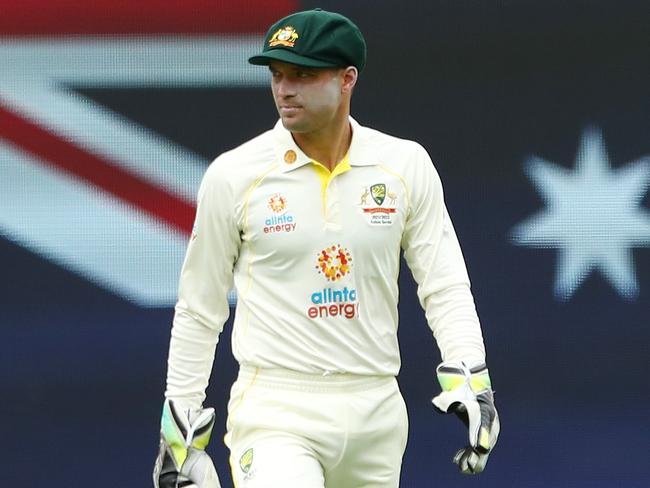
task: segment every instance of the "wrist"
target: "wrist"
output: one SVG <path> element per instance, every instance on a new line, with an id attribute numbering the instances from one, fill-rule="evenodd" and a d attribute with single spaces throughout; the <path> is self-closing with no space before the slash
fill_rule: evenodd
<path id="1" fill-rule="evenodd" d="M 492 385 L 488 369 L 484 362 L 475 362 L 469 365 L 463 361 L 444 361 L 437 367 L 436 372 L 438 381 L 443 391 L 447 392 L 452 391 L 464 385 L 466 385 L 476 394 L 486 390 L 492 390 Z"/>

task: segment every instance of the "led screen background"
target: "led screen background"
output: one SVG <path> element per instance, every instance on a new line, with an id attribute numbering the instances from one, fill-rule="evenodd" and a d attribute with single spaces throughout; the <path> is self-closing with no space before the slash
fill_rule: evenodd
<path id="1" fill-rule="evenodd" d="M 148 486 L 156 445 L 176 278 L 191 226 L 195 189 L 210 160 L 276 122 L 265 71 L 244 63 L 271 20 L 293 10 L 318 6 L 346 13 L 358 23 L 369 42 L 368 64 L 354 96 L 353 115 L 362 123 L 424 144 L 443 179 L 446 200 L 464 250 L 483 327 L 503 428 L 499 445 L 480 479 L 460 477 L 449 459 L 464 440 L 461 424 L 433 413 L 429 400 L 437 390 L 433 371 L 439 359 L 406 267 L 400 277 L 400 336 L 403 365 L 399 380 L 409 408 L 411 426 L 402 479 L 402 487 L 455 486 L 542 487 L 643 487 L 650 481 L 644 450 L 647 436 L 650 285 L 650 175 L 650 75 L 647 24 L 650 10 L 645 2 L 475 2 L 471 1 L 401 2 L 239 2 L 140 2 L 139 7 L 90 7 L 68 0 L 52 11 L 47 2 L 1 2 L 0 45 L 0 244 L 3 350 L 0 360 L 2 434 L 9 448 L 2 457 L 3 480 L 18 486 Z M 236 369 L 230 353 L 228 322 L 219 346 L 207 403 L 216 407 L 222 431 L 228 390 Z M 210 447 L 226 487 L 231 482 L 219 428 Z M 517 230 L 545 211 L 558 226 L 540 237 L 541 224 Z M 607 230 L 576 240 L 587 221 L 609 223 Z M 572 286 L 557 288 L 562 276 Z"/>

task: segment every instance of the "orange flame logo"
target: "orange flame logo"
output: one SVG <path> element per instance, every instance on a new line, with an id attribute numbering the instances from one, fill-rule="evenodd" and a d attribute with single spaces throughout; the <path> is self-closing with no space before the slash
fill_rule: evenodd
<path id="1" fill-rule="evenodd" d="M 326 248 L 318 253 L 318 259 L 316 269 L 330 281 L 336 281 L 350 273 L 350 269 L 352 265 L 352 255 L 338 244 Z"/>
<path id="2" fill-rule="evenodd" d="M 279 213 L 285 210 L 287 201 L 285 197 L 280 194 L 276 194 L 271 196 L 268 203 L 269 208 L 275 213 Z"/>

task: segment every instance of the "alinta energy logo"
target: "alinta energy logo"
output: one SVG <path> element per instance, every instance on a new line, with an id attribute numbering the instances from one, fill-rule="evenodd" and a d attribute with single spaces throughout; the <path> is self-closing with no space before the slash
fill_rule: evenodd
<path id="1" fill-rule="evenodd" d="M 275 213 L 279 213 L 286 209 L 286 197 L 280 194 L 275 194 L 269 198 L 268 207 Z"/>
<path id="2" fill-rule="evenodd" d="M 316 267 L 329 281 L 337 281 L 349 273 L 352 265 L 352 255 L 338 244 L 324 249 L 318 253 L 318 264 Z"/>
<path id="3" fill-rule="evenodd" d="M 342 316 L 349 319 L 359 316 L 359 306 L 356 288 L 342 287 L 328 287 L 311 293 L 310 297 L 311 305 L 306 312 L 309 318 L 318 318 Z M 325 248 L 318 253 L 316 267 L 318 273 L 324 276 L 328 282 L 338 282 L 351 274 L 353 258 L 350 252 L 339 244 L 336 244 Z"/>
<path id="4" fill-rule="evenodd" d="M 268 208 L 272 211 L 272 215 L 265 219 L 263 230 L 264 234 L 282 233 L 282 232 L 286 233 L 295 231 L 296 227 L 294 216 L 287 212 L 287 199 L 284 195 L 277 193 L 270 196 L 268 200 Z"/>

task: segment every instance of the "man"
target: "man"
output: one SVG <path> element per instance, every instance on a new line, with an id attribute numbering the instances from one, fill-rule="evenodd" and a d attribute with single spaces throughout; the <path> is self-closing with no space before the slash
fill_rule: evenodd
<path id="1" fill-rule="evenodd" d="M 345 16 L 317 9 L 290 15 L 270 27 L 261 53 L 250 58 L 250 63 L 270 67 L 273 97 L 281 120 L 273 129 L 218 157 L 209 168 L 200 187 L 195 227 L 183 268 L 171 339 L 166 397 L 162 420 L 160 453 L 154 473 L 155 486 L 220 486 L 211 461 L 204 452 L 214 421 L 213 409 L 202 409 L 217 340 L 229 313 L 227 294 L 234 282 L 238 295 L 232 342 L 240 370 L 229 400 L 226 438 L 234 482 L 238 488 L 319 488 L 398 487 L 408 428 L 406 409 L 396 382 L 400 364 L 397 336 L 397 306 L 400 247 L 419 286 L 418 295 L 445 362 L 437 368 L 443 392 L 433 400 L 438 410 L 458 413 L 469 426 L 469 444 L 453 458 L 463 472 L 481 472 L 500 430 L 487 371 L 482 336 L 461 251 L 444 204 L 440 180 L 425 150 L 414 142 L 398 139 L 362 126 L 350 118 L 350 99 L 366 57 L 366 45 L 360 30 Z"/>

